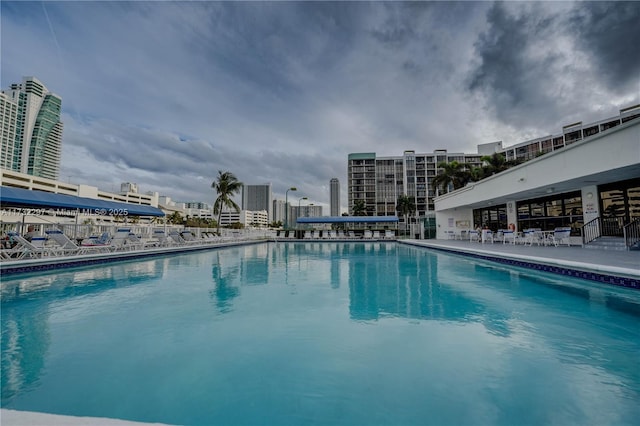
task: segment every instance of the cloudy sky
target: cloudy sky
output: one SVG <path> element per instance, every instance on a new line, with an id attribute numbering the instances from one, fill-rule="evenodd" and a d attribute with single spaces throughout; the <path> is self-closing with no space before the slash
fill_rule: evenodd
<path id="1" fill-rule="evenodd" d="M 137 182 L 142 192 L 155 191 L 179 201 L 196 200 L 211 203 L 215 195 L 210 186 L 219 170 L 233 172 L 244 184 L 272 183 L 274 197 L 283 199 L 286 188 L 296 185 L 298 192 L 289 194 L 290 202 L 306 195 L 312 203 L 328 206 L 330 178 L 339 177 L 345 210 L 347 155 L 356 152 L 376 152 L 378 156 L 401 155 L 405 149 L 423 153 L 437 149 L 474 154 L 478 144 L 501 140 L 505 146 L 561 131 L 562 126 L 577 121 L 590 122 L 617 115 L 619 109 L 640 103 L 640 2 L 371 2 L 13 2 L 1 1 L 1 88 L 33 75 L 62 98 L 64 130 L 61 180 L 94 185 L 105 190 L 118 190 L 120 182 Z"/>

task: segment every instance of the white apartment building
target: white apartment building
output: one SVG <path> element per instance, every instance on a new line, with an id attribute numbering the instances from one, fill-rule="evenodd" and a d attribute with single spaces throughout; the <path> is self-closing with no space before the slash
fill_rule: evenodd
<path id="1" fill-rule="evenodd" d="M 2 91 L 4 96 L 0 99 L 2 106 L 3 127 L 2 144 L 3 160 L 1 164 L 3 168 L 54 180 L 59 177 L 63 125 L 60 120 L 61 110 L 61 98 L 48 90 L 36 77 L 24 77 L 22 83 L 11 84 L 9 88 Z M 5 133 L 5 123 L 7 132 Z"/>
<path id="2" fill-rule="evenodd" d="M 433 199 L 435 195 L 435 189 L 432 183 L 433 178 L 438 174 L 438 163 L 456 161 L 465 165 L 470 168 L 482 166 L 481 154 L 448 153 L 446 149 L 427 154 L 417 154 L 412 150 L 407 150 L 402 156 L 392 157 L 377 157 L 375 153 L 354 153 L 348 155 L 348 190 L 349 214 L 353 216 L 353 208 L 356 201 L 360 200 L 364 201 L 367 215 L 387 216 L 396 214 L 396 206 L 399 195 L 407 195 L 413 198 L 416 208 L 415 217 L 423 217 L 434 210 Z"/>
<path id="3" fill-rule="evenodd" d="M 256 211 L 242 210 L 238 212 L 234 210 L 223 210 L 220 215 L 220 226 L 229 226 L 237 223 L 241 223 L 246 227 L 268 227 L 269 223 L 269 218 L 267 210 Z"/>

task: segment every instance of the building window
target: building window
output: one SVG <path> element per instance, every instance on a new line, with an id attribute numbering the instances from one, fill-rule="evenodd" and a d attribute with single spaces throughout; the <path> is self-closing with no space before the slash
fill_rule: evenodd
<path id="1" fill-rule="evenodd" d="M 520 231 L 531 228 L 539 228 L 543 230 L 553 230 L 557 227 L 571 227 L 572 231 L 571 235 L 580 235 L 580 229 L 583 224 L 582 205 L 581 195 L 580 191 L 569 193 L 559 194 L 547 197 L 522 201 L 517 203 L 518 217 L 518 228 Z"/>

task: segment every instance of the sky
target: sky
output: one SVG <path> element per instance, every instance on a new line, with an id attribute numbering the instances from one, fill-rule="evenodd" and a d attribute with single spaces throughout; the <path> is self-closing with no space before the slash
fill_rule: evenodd
<path id="1" fill-rule="evenodd" d="M 275 199 L 284 199 L 287 187 L 298 188 L 288 194 L 288 202 L 321 205 L 328 216 L 330 178 L 340 179 L 343 212 L 347 207 L 347 154 L 373 151 L 379 156 L 401 156 L 406 149 L 425 154 L 441 148 L 453 153 L 476 153 L 478 144 L 502 141 L 504 147 L 562 131 L 562 126 L 579 121 L 587 123 L 618 115 L 620 109 L 640 103 L 640 2 L 207 2 L 119 2 L 70 1 L 18 2 L 0 1 L 0 82 L 3 89 L 32 75 L 62 99 L 63 143 L 60 180 L 93 185 L 107 191 L 119 191 L 121 182 L 137 182 L 141 192 L 154 191 L 178 201 L 202 201 L 211 204 L 216 195 L 211 186 L 219 171 L 230 171 L 245 184 L 271 183 Z"/>

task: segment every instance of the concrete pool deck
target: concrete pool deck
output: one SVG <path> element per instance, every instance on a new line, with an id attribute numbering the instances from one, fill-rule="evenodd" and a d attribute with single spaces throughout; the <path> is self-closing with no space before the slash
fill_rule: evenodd
<path id="1" fill-rule="evenodd" d="M 624 278 L 623 284 L 616 282 L 611 284 L 640 289 L 640 251 L 630 251 L 587 249 L 577 246 L 529 246 L 495 243 L 482 243 L 454 240 L 400 240 L 401 243 L 454 253 L 471 256 L 516 266 L 521 266 L 589 279 L 594 279 L 589 274 Z M 578 275 L 572 275 L 569 271 L 577 271 L 585 273 Z M 609 281 L 597 280 L 605 283 Z"/>
<path id="2" fill-rule="evenodd" d="M 0 423 L 4 426 L 38 426 L 42 425 L 53 426 L 120 426 L 151 425 L 164 425 L 159 423 L 146 423 L 136 422 L 107 418 L 66 416 L 33 412 L 0 409 Z"/>

